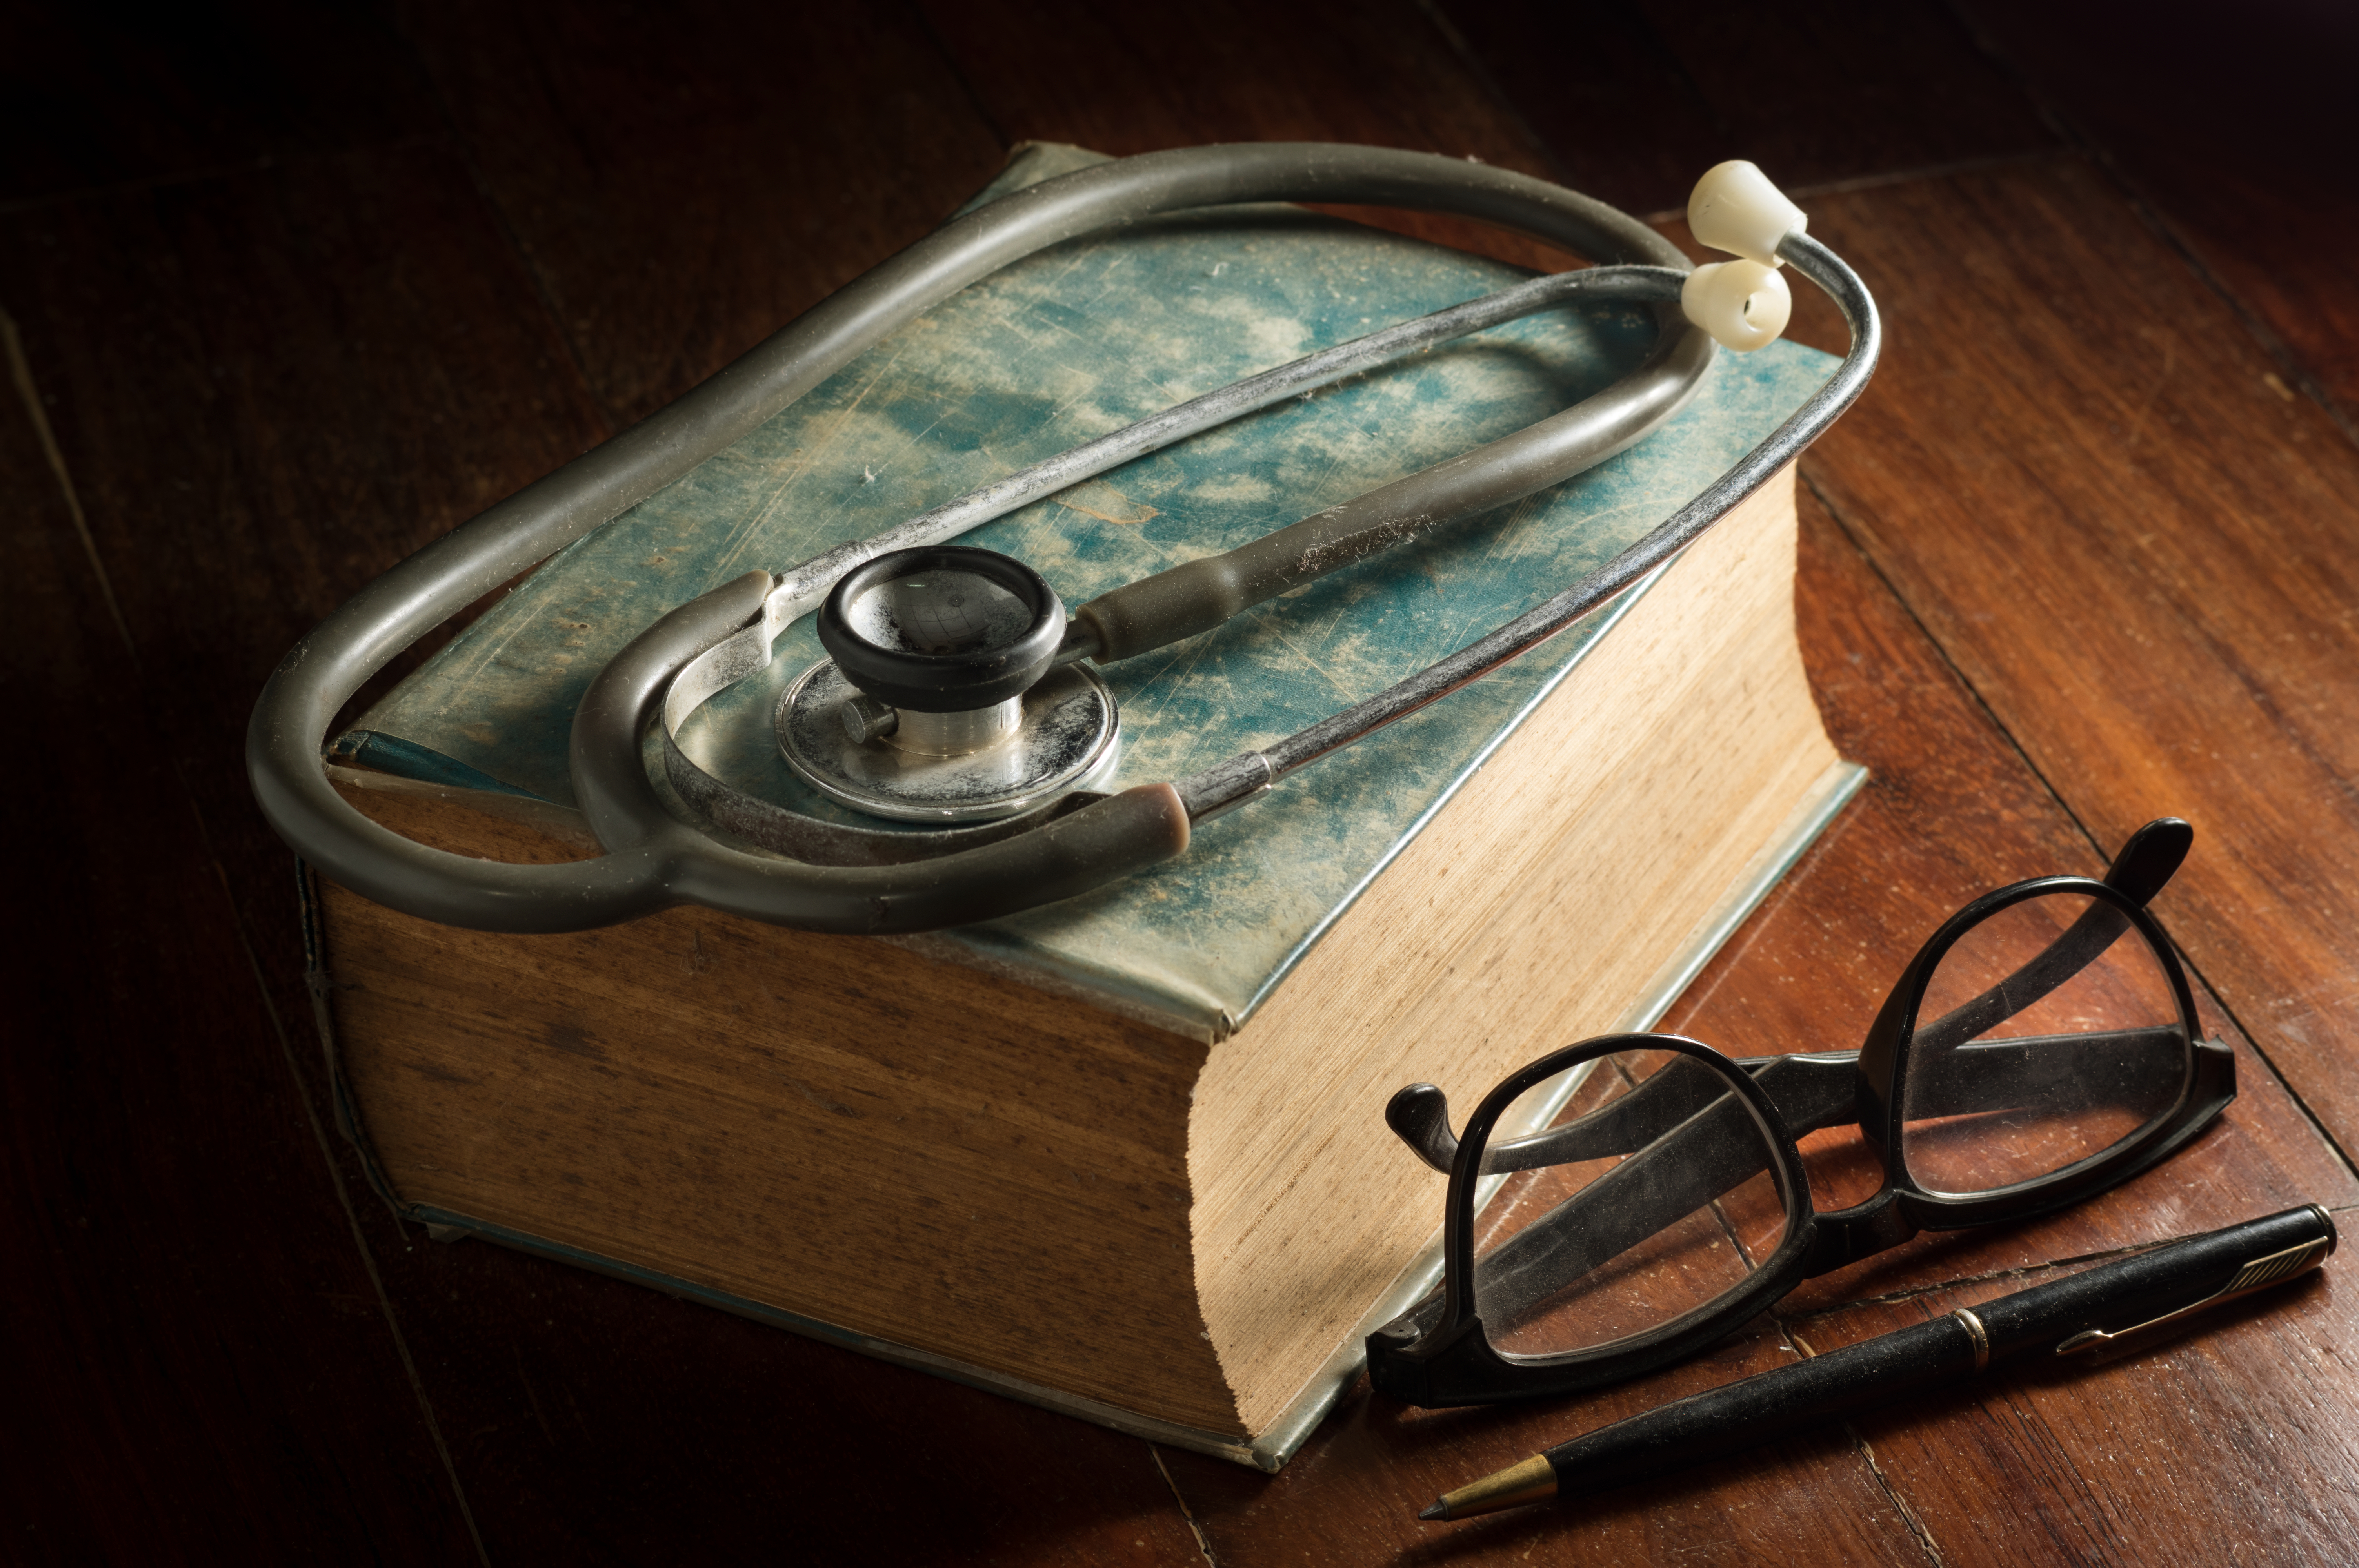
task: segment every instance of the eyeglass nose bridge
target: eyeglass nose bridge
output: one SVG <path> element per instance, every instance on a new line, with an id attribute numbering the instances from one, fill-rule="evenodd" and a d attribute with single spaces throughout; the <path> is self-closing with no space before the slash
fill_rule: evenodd
<path id="1" fill-rule="evenodd" d="M 1810 1279 L 1898 1247 L 1923 1232 L 1902 1192 L 1887 1181 L 1871 1198 L 1851 1208 L 1815 1214 L 1811 1237 L 1798 1278 Z"/>

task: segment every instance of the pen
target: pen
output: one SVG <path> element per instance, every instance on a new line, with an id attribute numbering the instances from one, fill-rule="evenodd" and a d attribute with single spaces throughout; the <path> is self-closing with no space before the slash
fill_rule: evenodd
<path id="1" fill-rule="evenodd" d="M 1975 1374 L 2006 1357 L 2045 1346 L 2060 1357 L 2093 1353 L 2205 1308 L 2293 1277 L 2323 1262 L 2337 1242 L 2337 1229 L 2324 1207 L 2311 1204 L 2154 1249 L 1676 1401 L 1583 1435 L 1445 1495 L 1419 1514 L 1421 1520 L 1458 1519 L 1557 1498 L 1588 1495 L 1746 1447 L 1810 1422 L 1846 1413 Z"/>

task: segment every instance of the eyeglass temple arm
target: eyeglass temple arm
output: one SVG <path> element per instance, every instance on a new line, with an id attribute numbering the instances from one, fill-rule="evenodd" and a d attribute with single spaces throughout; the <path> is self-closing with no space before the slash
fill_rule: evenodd
<path id="1" fill-rule="evenodd" d="M 2160 892 L 2183 862 L 2191 846 L 2193 828 L 2184 819 L 2167 817 L 2148 822 L 2131 835 L 2102 880 L 2143 907 Z"/>
<path id="2" fill-rule="evenodd" d="M 1484 1173 L 1490 1174 L 1634 1152 L 1664 1136 L 1724 1092 L 1713 1071 L 1685 1058 L 1673 1062 L 1626 1096 L 1573 1123 L 1521 1138 L 1495 1141 L 1485 1151 Z M 1740 1062 L 1767 1091 L 1797 1135 L 1847 1119 L 1854 1114 L 1855 1052 L 1750 1059 Z M 1386 1124 L 1428 1166 L 1447 1174 L 1453 1165 L 1460 1141 L 1450 1126 L 1447 1096 L 1433 1084 L 1414 1084 L 1398 1090 L 1385 1108 Z"/>
<path id="3" fill-rule="evenodd" d="M 2175 1056 L 2182 1047 L 2172 1026 L 1978 1042 L 1925 1058 L 1915 1103 L 1920 1115 L 1939 1117 L 2017 1108 L 2035 1087 L 2044 1108 L 2060 1114 L 2093 1106 L 2112 1091 L 2102 1068 L 2118 1074 L 2147 1054 Z M 1710 1070 L 1684 1061 L 1670 1065 L 1625 1097 L 1574 1122 L 1487 1146 L 1483 1173 L 1492 1174 L 1629 1153 L 1663 1138 L 1723 1092 Z M 1739 1060 L 1773 1101 L 1794 1138 L 1852 1121 L 1857 1115 L 1855 1051 Z M 1435 1085 L 1417 1084 L 1400 1089 L 1386 1107 L 1386 1124 L 1429 1167 L 1447 1174 L 1454 1162 L 1460 1141 L 1450 1125 L 1447 1098 Z"/>

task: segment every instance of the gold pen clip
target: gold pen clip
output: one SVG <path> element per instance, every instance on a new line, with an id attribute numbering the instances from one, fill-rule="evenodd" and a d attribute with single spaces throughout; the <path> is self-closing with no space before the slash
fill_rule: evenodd
<path id="1" fill-rule="evenodd" d="M 2093 1329 L 2075 1334 L 2058 1345 L 2054 1353 L 2060 1357 L 2098 1351 L 2209 1308 L 2281 1281 L 2323 1261 L 2333 1246 L 2329 1238 L 2321 1238 L 2245 1262 L 2220 1291 L 2188 1305 L 2136 1325 L 2116 1331 Z"/>

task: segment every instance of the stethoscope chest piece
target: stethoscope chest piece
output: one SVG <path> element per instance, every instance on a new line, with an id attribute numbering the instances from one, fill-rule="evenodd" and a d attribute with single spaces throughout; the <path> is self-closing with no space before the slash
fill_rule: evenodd
<path id="1" fill-rule="evenodd" d="M 819 612 L 818 635 L 832 657 L 810 667 L 787 688 L 776 709 L 775 729 L 783 756 L 797 773 L 826 796 L 870 815 L 908 821 L 980 821 L 1016 815 L 1091 781 L 1113 764 L 1121 728 L 1115 700 L 1099 675 L 1084 665 L 1057 663 L 1067 623 L 1061 601 L 1038 573 L 1008 557 L 964 546 L 941 546 L 883 555 L 842 577 Z"/>

